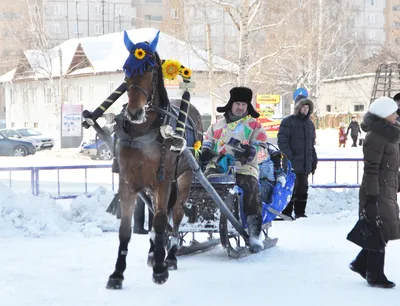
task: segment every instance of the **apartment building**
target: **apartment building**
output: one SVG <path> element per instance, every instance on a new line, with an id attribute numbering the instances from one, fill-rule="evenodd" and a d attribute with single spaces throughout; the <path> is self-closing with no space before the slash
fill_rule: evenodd
<path id="1" fill-rule="evenodd" d="M 362 58 L 368 58 L 379 52 L 381 48 L 385 43 L 385 18 L 384 11 L 387 4 L 385 4 L 391 0 L 345 0 L 353 7 L 354 15 L 354 22 L 353 37 L 357 42 L 359 47 L 358 49 Z"/>
<path id="2" fill-rule="evenodd" d="M 52 40 L 53 46 L 71 38 L 77 38 L 91 36 L 97 36 L 124 30 L 132 29 L 131 20 L 136 14 L 131 2 L 133 0 L 43 0 L 45 9 L 44 12 L 44 22 L 45 32 Z"/>
<path id="3" fill-rule="evenodd" d="M 386 37 L 385 46 L 388 48 L 399 51 L 400 45 L 400 0 L 386 0 L 386 7 L 384 11 L 385 19 L 385 39 Z"/>

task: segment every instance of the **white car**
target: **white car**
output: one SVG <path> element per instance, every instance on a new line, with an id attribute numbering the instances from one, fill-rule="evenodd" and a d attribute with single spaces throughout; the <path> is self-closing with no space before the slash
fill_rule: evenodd
<path id="1" fill-rule="evenodd" d="M 0 130 L 0 133 L 8 138 L 30 142 L 36 147 L 36 150 L 52 149 L 54 146 L 54 140 L 50 137 L 45 136 L 41 133 L 35 129 L 31 128 L 14 128 L 10 129 L 4 129 Z"/>

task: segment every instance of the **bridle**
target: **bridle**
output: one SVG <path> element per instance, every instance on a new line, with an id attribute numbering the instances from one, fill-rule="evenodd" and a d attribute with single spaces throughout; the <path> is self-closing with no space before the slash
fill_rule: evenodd
<path id="1" fill-rule="evenodd" d="M 157 89 L 158 81 L 158 72 L 156 68 L 156 67 L 149 66 L 146 70 L 146 72 L 151 72 L 152 74 L 152 81 L 151 86 L 149 90 L 147 90 L 142 87 L 138 85 L 133 84 L 128 87 L 128 94 L 130 90 L 130 89 L 135 88 L 133 89 L 138 89 L 140 93 L 146 97 L 146 103 L 144 107 L 145 111 L 151 110 L 153 107 L 153 100 L 156 87 Z M 125 78 L 125 81 L 127 81 L 127 78 Z"/>

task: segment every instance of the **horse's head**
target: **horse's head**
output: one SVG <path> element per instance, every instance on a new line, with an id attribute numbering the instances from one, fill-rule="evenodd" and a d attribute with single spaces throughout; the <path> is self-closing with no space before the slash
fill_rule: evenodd
<path id="1" fill-rule="evenodd" d="M 125 115 L 129 121 L 135 124 L 140 124 L 146 122 L 146 112 L 150 105 L 157 87 L 158 73 L 157 65 L 159 65 L 159 60 L 156 54 L 156 49 L 159 37 L 159 32 L 150 44 L 145 42 L 141 42 L 134 44 L 129 38 L 126 32 L 124 34 L 124 43 L 130 54 L 123 67 L 126 77 L 126 84 L 128 96 L 128 104 L 125 110 Z"/>

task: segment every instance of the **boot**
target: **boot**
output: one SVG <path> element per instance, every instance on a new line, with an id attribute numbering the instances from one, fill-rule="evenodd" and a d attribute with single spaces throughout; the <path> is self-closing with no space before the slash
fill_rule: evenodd
<path id="1" fill-rule="evenodd" d="M 139 197 L 137 197 L 136 205 L 134 213 L 134 220 L 133 233 L 138 234 L 148 234 L 148 231 L 144 229 L 145 217 L 145 204 L 143 200 Z"/>
<path id="2" fill-rule="evenodd" d="M 261 215 L 254 215 L 256 214 L 247 216 L 248 229 L 249 233 L 249 243 L 250 251 L 253 253 L 257 253 L 261 251 L 264 247 L 263 242 L 260 236 L 261 236 L 261 232 L 262 220 Z"/>
<path id="3" fill-rule="evenodd" d="M 293 198 L 287 205 L 283 211 L 282 210 L 282 214 L 283 214 L 291 218 L 292 218 L 293 221 L 295 219 L 292 217 L 293 207 L 293 201 L 294 203 Z"/>
<path id="4" fill-rule="evenodd" d="M 377 251 L 368 251 L 366 276 L 366 279 L 369 285 L 373 287 L 386 288 L 391 288 L 395 287 L 395 283 L 388 280 L 384 273 L 384 267 L 385 253 Z"/>
<path id="5" fill-rule="evenodd" d="M 368 251 L 364 249 L 363 248 L 357 256 L 356 259 L 352 261 L 349 265 L 349 268 L 354 272 L 359 274 L 362 278 L 366 279 L 366 273 L 367 259 Z"/>
<path id="6" fill-rule="evenodd" d="M 296 196 L 296 199 L 294 203 L 294 207 L 295 217 L 298 218 L 306 218 L 305 211 L 307 202 L 308 194 L 300 194 Z"/>

